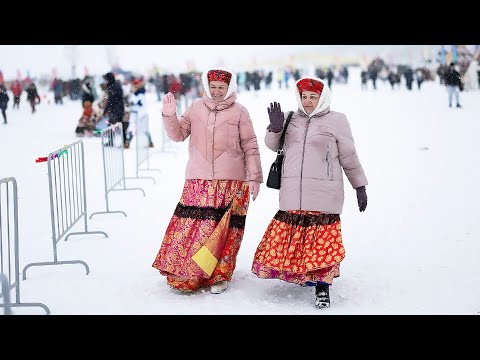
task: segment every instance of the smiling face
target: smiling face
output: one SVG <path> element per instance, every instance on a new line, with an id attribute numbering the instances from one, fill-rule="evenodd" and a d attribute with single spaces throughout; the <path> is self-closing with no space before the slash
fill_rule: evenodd
<path id="1" fill-rule="evenodd" d="M 209 84 L 209 89 L 212 99 L 217 102 L 224 100 L 228 90 L 228 84 L 224 82 L 220 81 L 211 81 Z"/>
<path id="2" fill-rule="evenodd" d="M 311 114 L 316 108 L 319 102 L 320 96 L 318 93 L 310 91 L 303 91 L 301 95 L 302 106 L 307 114 Z"/>

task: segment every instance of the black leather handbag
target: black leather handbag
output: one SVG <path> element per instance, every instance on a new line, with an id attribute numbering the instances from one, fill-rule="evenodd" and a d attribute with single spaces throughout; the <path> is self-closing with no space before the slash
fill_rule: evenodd
<path id="1" fill-rule="evenodd" d="M 281 183 L 281 175 L 283 162 L 284 158 L 283 149 L 284 142 L 286 130 L 293 114 L 293 111 L 291 111 L 288 116 L 285 123 L 280 140 L 279 148 L 277 150 L 277 156 L 275 160 L 271 165 L 266 184 L 267 187 L 275 189 L 280 189 Z"/>

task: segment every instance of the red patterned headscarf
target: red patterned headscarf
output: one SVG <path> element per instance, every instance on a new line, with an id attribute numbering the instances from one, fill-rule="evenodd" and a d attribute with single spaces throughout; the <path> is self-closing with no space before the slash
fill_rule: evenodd
<path id="1" fill-rule="evenodd" d="M 210 70 L 207 75 L 208 80 L 209 84 L 212 81 L 220 81 L 229 84 L 231 80 L 232 74 L 226 71 L 222 70 Z"/>
<path id="2" fill-rule="evenodd" d="M 321 95 L 324 86 L 322 82 L 312 79 L 306 78 L 301 80 L 297 83 L 297 87 L 300 94 L 304 91 L 311 91 L 317 93 Z"/>

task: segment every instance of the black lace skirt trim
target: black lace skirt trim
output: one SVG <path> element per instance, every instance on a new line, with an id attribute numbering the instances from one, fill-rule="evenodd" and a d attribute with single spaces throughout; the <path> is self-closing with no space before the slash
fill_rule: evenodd
<path id="1" fill-rule="evenodd" d="M 183 205 L 179 203 L 174 211 L 174 215 L 181 218 L 190 218 L 198 220 L 207 220 L 220 221 L 223 216 L 226 212 L 230 206 L 219 208 L 209 207 L 187 206 Z M 245 227 L 246 215 L 238 215 L 232 214 L 230 218 L 230 223 L 229 227 L 234 228 L 241 229 Z"/>
<path id="2" fill-rule="evenodd" d="M 321 214 L 317 215 L 309 214 L 294 214 L 284 211 L 279 210 L 275 215 L 273 219 L 292 225 L 306 227 L 324 225 L 330 225 L 340 220 L 340 214 Z"/>
<path id="3" fill-rule="evenodd" d="M 246 216 L 244 215 L 236 215 L 232 214 L 230 219 L 230 223 L 229 228 L 243 229 L 245 228 L 245 224 Z"/>
<path id="4" fill-rule="evenodd" d="M 216 208 L 212 207 L 185 206 L 179 203 L 174 211 L 174 215 L 183 218 L 190 218 L 200 220 L 209 220 L 220 221 L 223 216 L 229 207 Z"/>

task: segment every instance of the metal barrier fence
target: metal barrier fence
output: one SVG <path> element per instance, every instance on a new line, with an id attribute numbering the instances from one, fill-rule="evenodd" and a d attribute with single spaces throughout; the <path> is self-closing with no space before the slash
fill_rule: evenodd
<path id="1" fill-rule="evenodd" d="M 0 274 L 0 280 L 1 290 L 0 297 L 3 297 L 3 299 L 4 315 L 11 315 L 11 310 L 10 295 L 10 291 L 9 287 L 8 280 L 4 274 Z"/>
<path id="2" fill-rule="evenodd" d="M 121 122 L 118 123 L 111 125 L 105 129 L 101 130 L 102 147 L 103 165 L 104 175 L 105 191 L 106 211 L 93 213 L 90 215 L 90 219 L 95 215 L 101 214 L 120 213 L 126 216 L 128 215 L 122 211 L 111 211 L 109 207 L 109 201 L 108 194 L 113 191 L 136 190 L 141 191 L 145 197 L 145 192 L 140 188 L 126 188 L 125 175 L 124 150 L 123 143 L 123 126 Z M 123 183 L 123 188 L 118 188 L 116 187 Z"/>
<path id="3" fill-rule="evenodd" d="M 155 179 L 152 177 L 139 176 L 139 171 L 161 171 L 158 169 L 151 169 L 149 163 L 150 151 L 149 153 L 150 146 L 149 121 L 148 114 L 135 118 L 136 132 L 135 142 L 136 144 L 135 148 L 136 150 L 136 177 L 126 179 L 134 179 L 147 178 L 152 179 L 154 183 L 156 183 Z M 146 162 L 146 168 L 142 168 L 140 167 Z M 136 115 L 133 111 L 132 114 Z"/>
<path id="4" fill-rule="evenodd" d="M 18 202 L 17 183 L 15 178 L 11 177 L 0 180 L 0 274 L 2 277 L 2 290 L 0 297 L 3 298 L 3 302 L 0 306 L 5 308 L 5 314 L 11 314 L 11 307 L 40 307 L 44 309 L 47 314 L 51 314 L 49 308 L 45 305 L 41 303 L 22 303 L 20 299 L 19 245 L 18 222 Z M 11 304 L 10 297 L 10 291 L 15 289 L 15 302 Z"/>
<path id="5" fill-rule="evenodd" d="M 84 150 L 83 141 L 79 140 L 49 154 L 48 158 L 38 158 L 37 162 L 47 161 L 48 167 L 48 173 L 50 202 L 52 237 L 54 262 L 40 262 L 28 264 L 23 270 L 23 279 L 26 280 L 26 271 L 29 267 L 36 266 L 51 265 L 74 264 L 81 264 L 86 268 L 87 276 L 89 272 L 89 267 L 85 262 L 80 260 L 58 261 L 57 256 L 57 244 L 79 220 L 84 219 L 84 232 L 72 232 L 65 237 L 65 242 L 71 235 L 96 234 L 103 234 L 106 238 L 108 235 L 102 231 L 88 231 L 87 209 Z"/>

